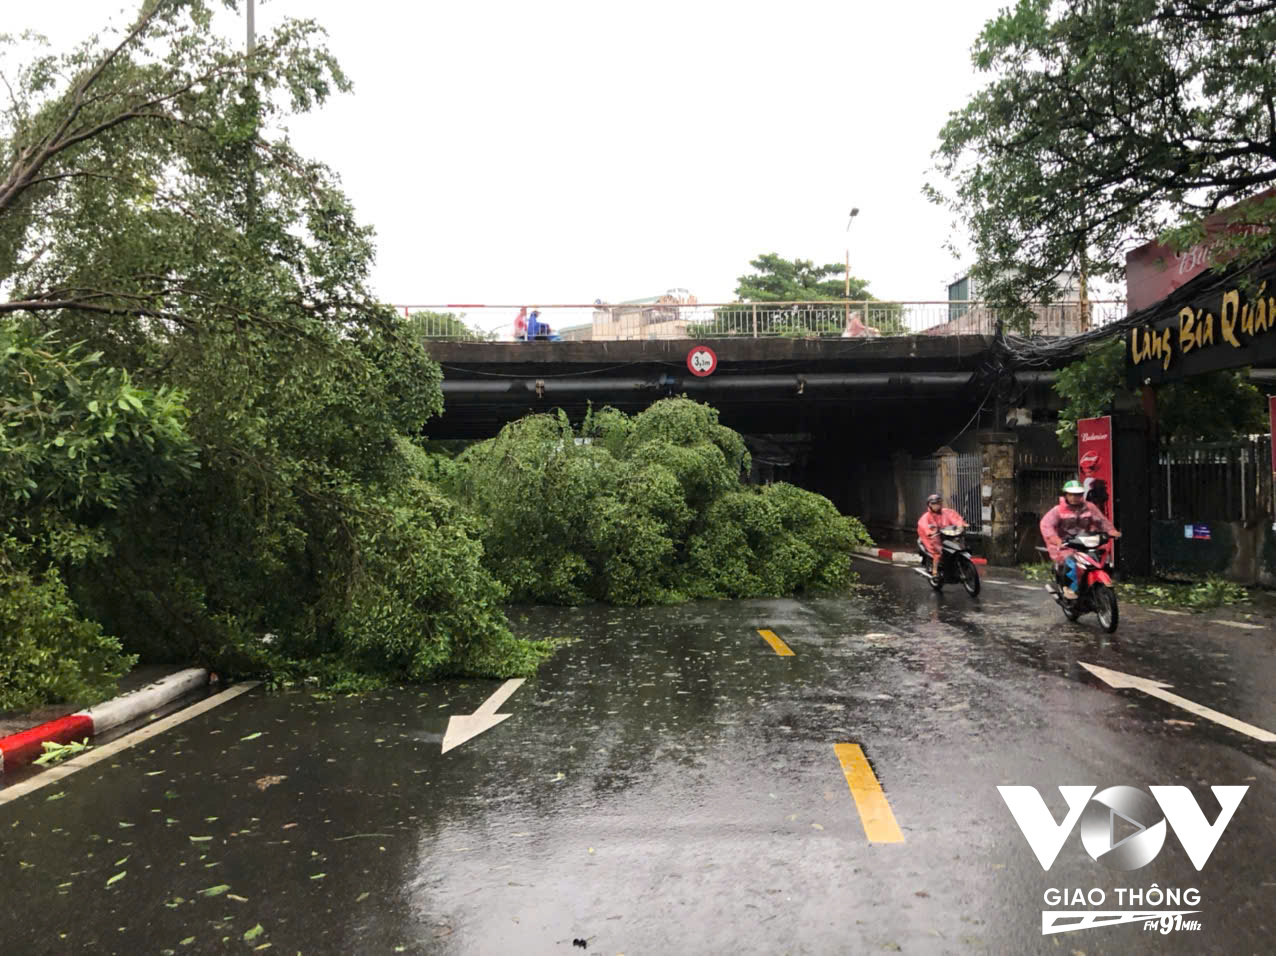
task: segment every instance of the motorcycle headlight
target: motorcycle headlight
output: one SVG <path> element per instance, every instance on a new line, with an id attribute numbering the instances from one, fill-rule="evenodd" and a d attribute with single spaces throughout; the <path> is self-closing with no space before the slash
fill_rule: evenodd
<path id="1" fill-rule="evenodd" d="M 1086 535 L 1077 537 L 1079 541 L 1085 548 L 1094 548 L 1098 546 L 1100 542 L 1100 537 L 1097 535 Z"/>

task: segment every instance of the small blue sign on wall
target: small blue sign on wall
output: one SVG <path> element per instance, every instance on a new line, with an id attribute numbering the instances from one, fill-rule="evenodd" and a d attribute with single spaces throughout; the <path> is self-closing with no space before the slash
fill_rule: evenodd
<path id="1" fill-rule="evenodd" d="M 1184 536 L 1187 539 L 1200 540 L 1211 540 L 1211 533 L 1208 525 L 1192 524 L 1184 525 Z"/>

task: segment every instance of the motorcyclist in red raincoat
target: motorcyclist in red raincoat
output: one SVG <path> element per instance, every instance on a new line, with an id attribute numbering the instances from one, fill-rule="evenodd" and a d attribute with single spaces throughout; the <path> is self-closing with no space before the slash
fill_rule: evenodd
<path id="1" fill-rule="evenodd" d="M 1066 585 L 1062 595 L 1069 600 L 1075 599 L 1077 582 L 1074 550 L 1062 548 L 1062 542 L 1081 534 L 1091 533 L 1097 530 L 1108 534 L 1113 538 L 1118 538 L 1122 535 L 1095 504 L 1084 500 L 1085 489 L 1079 482 L 1073 480 L 1064 485 L 1061 501 L 1041 519 L 1039 527 L 1050 558 L 1058 570 L 1060 565 L 1066 566 Z"/>
<path id="2" fill-rule="evenodd" d="M 940 541 L 940 528 L 954 526 L 966 527 L 967 523 L 959 513 L 943 506 L 942 497 L 938 494 L 931 494 L 927 500 L 927 510 L 920 517 L 917 524 L 918 542 L 932 558 L 932 575 L 938 575 L 942 549 Z"/>

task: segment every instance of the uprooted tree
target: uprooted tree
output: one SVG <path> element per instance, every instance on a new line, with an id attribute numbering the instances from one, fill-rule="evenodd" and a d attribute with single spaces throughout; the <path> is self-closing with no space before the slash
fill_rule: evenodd
<path id="1" fill-rule="evenodd" d="M 347 684 L 448 672 L 527 673 L 541 652 L 512 636 L 500 606 L 505 591 L 481 566 L 481 546 L 468 519 L 422 479 L 429 462 L 412 441 L 441 406 L 440 370 L 366 288 L 373 244 L 328 170 L 267 133 L 288 113 L 309 110 L 348 85 L 311 21 L 291 21 L 259 42 L 251 59 L 232 51 L 209 30 L 211 10 L 203 0 L 146 0 L 133 22 L 104 45 L 96 36 L 69 54 L 43 53 L 23 65 L 2 64 L 9 88 L 0 143 L 0 277 L 10 294 L 0 306 L 0 381 L 6 421 L 0 468 L 0 707 L 101 694 L 134 650 L 151 657 L 203 661 L 224 670 L 318 675 Z"/>
<path id="2" fill-rule="evenodd" d="M 684 398 L 661 400 L 633 418 L 611 408 L 590 414 L 577 432 L 562 414 L 532 416 L 506 426 L 496 438 L 470 448 L 456 459 L 447 481 L 456 498 L 482 519 L 485 564 L 508 587 L 514 600 L 572 604 L 593 600 L 625 605 L 674 602 L 695 598 L 771 596 L 843 588 L 851 582 L 850 555 L 855 547 L 872 543 L 860 521 L 840 514 L 827 498 L 783 483 L 754 488 L 741 483 L 741 473 L 749 469 L 749 455 L 740 435 L 718 423 L 716 410 Z"/>

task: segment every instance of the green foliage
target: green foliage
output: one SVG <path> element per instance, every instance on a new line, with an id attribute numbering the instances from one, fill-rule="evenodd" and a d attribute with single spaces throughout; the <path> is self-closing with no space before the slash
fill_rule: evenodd
<path id="1" fill-rule="evenodd" d="M 62 761 L 93 748 L 88 742 L 88 737 L 78 742 L 74 741 L 62 744 L 52 741 L 45 741 L 41 744 L 43 751 L 41 756 L 32 761 L 33 765 L 48 766 Z"/>
<path id="2" fill-rule="evenodd" d="M 1132 603 L 1147 606 L 1183 609 L 1197 611 L 1246 603 L 1251 600 L 1246 587 L 1211 574 L 1205 580 L 1192 583 L 1138 582 L 1123 582 L 1116 585 L 1120 599 Z"/>
<path id="3" fill-rule="evenodd" d="M 978 263 L 975 274 L 992 299 L 1021 302 L 1049 296 L 1057 277 L 1080 270 L 1120 283 L 1128 247 L 1159 234 L 1181 250 L 1204 238 L 1203 217 L 1234 200 L 1255 194 L 1276 181 L 1270 141 L 1276 69 L 1270 50 L 1276 37 L 1276 12 L 1269 6 L 1217 0 L 1019 0 L 986 24 L 971 53 L 975 66 L 992 78 L 941 130 L 936 169 L 953 183 L 952 194 L 927 186 L 931 199 L 949 205 L 970 231 Z M 1276 199 L 1234 213 L 1259 229 L 1221 232 L 1210 252 L 1215 263 L 1260 261 L 1276 247 L 1276 234 L 1268 228 L 1276 215 Z"/>
<path id="4" fill-rule="evenodd" d="M 1019 569 L 1027 580 L 1036 581 L 1050 581 L 1054 580 L 1053 563 L 1046 561 L 1020 565 Z"/>
<path id="5" fill-rule="evenodd" d="M 755 272 L 738 277 L 735 293 L 742 301 L 761 302 L 798 302 L 828 300 L 842 300 L 846 298 L 845 266 L 838 264 L 817 266 L 810 260 L 787 260 L 774 253 L 767 253 L 749 262 Z M 870 299 L 866 281 L 851 277 L 849 299 L 856 301 Z"/>
<path id="6" fill-rule="evenodd" d="M 851 580 L 849 553 L 870 538 L 857 520 L 839 515 L 828 499 L 787 485 L 751 488 L 739 481 L 751 462 L 741 436 L 718 423 L 715 409 L 684 399 L 664 399 L 632 418 L 610 408 L 588 415 L 578 435 L 564 414 L 531 416 L 506 426 L 496 438 L 472 447 L 456 460 L 461 469 L 452 490 L 471 513 L 483 516 L 484 559 L 489 569 L 509 587 L 513 600 L 571 604 L 594 600 L 623 605 L 677 602 L 688 598 L 793 594 L 800 591 L 845 587 Z"/>
<path id="7" fill-rule="evenodd" d="M 119 641 L 103 633 L 99 624 L 81 615 L 56 568 L 49 568 L 39 577 L 24 568 L 30 550 L 10 536 L 0 540 L 0 710 L 24 710 L 48 703 L 64 702 L 88 705 L 109 696 L 117 678 L 128 670 L 135 658 L 123 653 Z"/>
<path id="8" fill-rule="evenodd" d="M 1162 440 L 1220 440 L 1266 430 L 1266 402 L 1264 396 L 1247 378 L 1245 369 L 1202 374 L 1182 382 L 1160 387 L 1156 390 L 1158 429 Z M 1054 389 L 1067 402 L 1059 414 L 1058 438 L 1062 447 L 1070 447 L 1075 441 L 1076 422 L 1080 419 L 1110 414 L 1122 396 L 1133 402 L 1136 394 L 1125 385 L 1125 339 L 1107 341 L 1084 358 L 1059 371 Z"/>
<path id="9" fill-rule="evenodd" d="M 837 264 L 818 266 L 808 260 L 786 260 L 771 252 L 749 262 L 756 272 L 739 277 L 735 292 L 741 301 L 753 303 L 847 302 L 845 278 L 845 267 Z M 831 305 L 827 308 L 796 310 L 778 304 L 756 309 L 756 330 L 759 335 L 786 337 L 839 337 L 845 327 L 847 314 L 844 306 Z M 888 335 L 903 333 L 902 310 L 898 305 L 877 302 L 869 292 L 867 281 L 852 277 L 849 284 L 850 302 L 861 304 L 851 310 L 863 313 L 865 302 L 871 302 L 870 315 L 859 318 Z M 747 331 L 752 335 L 754 313 L 743 313 L 736 307 L 715 310 L 714 321 L 695 326 L 694 334 L 700 337 L 714 337 Z"/>
<path id="10" fill-rule="evenodd" d="M 101 367 L 99 354 L 84 354 L 81 346 L 61 347 L 54 333 L 36 334 L 28 323 L 0 319 L 0 406 L 4 411 L 4 428 L 0 430 L 0 601 L 0 709 L 26 707 L 50 701 L 85 701 L 108 695 L 115 679 L 133 662 L 115 638 L 103 634 L 99 623 L 86 617 L 68 592 L 64 577 L 79 565 L 106 560 L 112 552 L 105 532 L 121 510 L 189 476 L 196 466 L 194 447 L 185 430 L 186 414 L 181 393 L 163 389 L 153 392 L 134 386 L 125 371 Z"/>
<path id="11" fill-rule="evenodd" d="M 505 592 L 483 567 L 475 527 L 429 483 L 448 474 L 414 444 L 428 419 L 442 410 L 441 375 L 407 322 L 377 302 L 367 287 L 374 246 L 330 171 L 264 134 L 349 86 L 311 21 L 285 21 L 246 58 L 208 28 L 211 11 L 205 0 L 146 2 L 128 28 L 61 55 L 44 55 L 8 74 L 12 92 L 0 117 L 0 274 L 10 297 L 0 308 L 20 321 L 0 327 L 6 429 L 0 436 L 0 510 L 7 547 L 2 600 L 23 657 L 16 659 L 26 698 L 65 696 L 99 686 L 127 660 L 103 631 L 151 659 L 207 662 L 224 673 L 275 673 L 285 680 L 315 676 L 346 687 L 449 672 L 528 673 L 543 651 L 512 637 L 500 606 Z"/>

